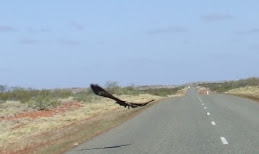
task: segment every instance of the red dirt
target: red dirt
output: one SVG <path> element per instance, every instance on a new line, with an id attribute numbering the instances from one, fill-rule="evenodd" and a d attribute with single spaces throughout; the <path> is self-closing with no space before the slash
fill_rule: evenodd
<path id="1" fill-rule="evenodd" d="M 36 111 L 24 113 L 19 114 L 14 117 L 2 118 L 0 119 L 0 123 L 3 120 L 11 120 L 20 119 L 28 117 L 34 120 L 35 119 L 41 117 L 51 117 L 59 113 L 60 114 L 72 109 L 72 107 L 77 108 L 83 107 L 84 106 L 77 102 L 68 102 L 70 103 L 65 103 L 59 106 L 58 108 L 54 109 L 38 111 Z"/>
<path id="2" fill-rule="evenodd" d="M 24 113 L 19 114 L 14 117 L 0 118 L 0 123 L 3 120 L 7 120 L 9 121 L 19 119 L 26 118 L 28 117 L 32 119 L 33 120 L 42 117 L 51 117 L 57 114 L 61 114 L 73 109 L 75 109 L 83 107 L 83 105 L 78 102 L 67 102 L 62 104 L 55 109 L 45 110 L 40 111 L 36 111 Z M 19 128 L 25 125 L 27 125 L 23 123 L 21 123 L 17 126 L 12 128 L 12 130 L 18 129 Z M 10 151 L 5 153 L 15 154 L 13 153 L 20 153 L 19 151 L 13 152 L 15 151 Z M 3 151 L 2 152 L 0 148 L 0 153 L 4 152 Z M 37 146 L 42 146 L 42 142 L 40 145 Z M 28 148 L 23 149 L 26 151 Z M 47 143 L 43 144 L 44 145 Z"/>
<path id="3" fill-rule="evenodd" d="M 207 91 L 209 91 L 209 94 L 216 94 L 216 92 L 212 91 L 211 91 L 207 88 L 200 88 L 202 89 L 198 89 L 198 92 L 202 95 L 207 95 Z"/>
<path id="4" fill-rule="evenodd" d="M 34 145 L 29 145 L 25 147 L 22 149 L 16 150 L 18 149 L 7 151 L 4 152 L 7 154 L 15 154 L 30 153 L 34 153 L 36 149 L 52 144 L 56 144 L 54 143 L 62 140 L 68 137 L 69 136 L 62 136 L 54 139 L 41 142 L 33 144 Z M 69 129 L 69 127 L 72 127 L 78 123 L 83 123 L 81 122 L 88 123 L 89 125 L 95 121 L 102 119 L 103 116 L 107 117 L 109 114 L 113 114 L 115 112 L 112 112 L 118 110 L 119 106 L 118 108 L 113 109 L 109 112 L 108 112 L 101 116 L 96 114 L 91 117 L 84 119 L 81 120 L 59 128 L 58 131 L 63 131 L 67 129 Z M 39 134 L 34 135 L 26 139 L 32 140 L 36 138 L 41 138 L 44 136 L 53 136 L 53 133 L 56 133 L 57 129 L 56 131 L 48 132 L 43 132 Z M 96 134 L 90 138 L 92 138 L 104 132 L 99 132 L 101 133 Z M 68 134 L 70 136 L 74 135 L 75 131 L 74 133 Z M 1 149 L 0 149 L 0 153 L 5 151 L 1 151 Z M 110 128 L 105 131 L 107 131 L 112 128 Z M 115 126 L 111 127 L 114 128 Z"/>
<path id="5" fill-rule="evenodd" d="M 32 140 L 36 138 L 40 139 L 40 138 L 44 139 L 40 142 L 38 142 L 32 145 L 28 145 L 25 147 L 21 149 L 14 149 L 6 151 L 0 149 L 0 153 L 12 154 L 29 153 L 34 153 L 36 149 L 52 144 L 55 144 L 56 142 L 60 142 L 70 136 L 78 132 L 72 132 L 73 128 L 77 125 L 83 125 L 81 124 L 79 123 L 85 123 L 84 125 L 87 124 L 87 126 L 99 119 L 99 120 L 103 118 L 103 117 L 107 117 L 107 115 L 115 113 L 113 111 L 117 110 L 119 107 L 103 115 L 95 115 L 91 117 L 81 120 L 81 121 L 64 126 L 57 130 L 49 132 L 43 132 L 39 134 L 27 138 L 28 140 Z M 79 108 L 84 106 L 77 102 L 71 102 L 69 103 L 65 103 L 60 106 L 56 109 L 54 109 L 46 111 L 38 111 L 27 113 L 20 114 L 15 117 L 11 118 L 5 118 L 9 120 L 10 120 L 28 117 L 35 119 L 41 117 L 49 117 L 53 116 L 58 113 L 63 113 L 74 108 Z M 59 136 L 57 132 L 70 132 L 65 136 Z M 91 138 L 108 130 L 120 124 L 118 124 L 114 126 L 91 137 Z M 55 137 L 51 140 L 47 140 L 43 138 L 50 136 Z M 137 114 L 139 112 L 136 112 L 136 113 L 128 117 L 127 119 L 129 119 Z M 15 148 L 17 143 L 11 143 Z M 18 128 L 21 127 L 23 124 L 20 125 L 16 127 Z M 69 131 L 71 128 L 72 130 L 70 131 Z"/>
<path id="6" fill-rule="evenodd" d="M 198 91 L 200 92 L 199 93 L 203 95 L 206 95 L 207 93 L 207 89 L 202 89 Z"/>

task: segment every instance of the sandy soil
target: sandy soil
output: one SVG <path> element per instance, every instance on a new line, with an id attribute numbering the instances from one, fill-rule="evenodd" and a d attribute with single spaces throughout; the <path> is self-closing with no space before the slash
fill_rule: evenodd
<path id="1" fill-rule="evenodd" d="M 259 101 L 259 87 L 257 86 L 247 86 L 245 87 L 244 87 L 233 89 L 227 92 L 226 93 L 226 94 L 230 94 L 239 96 L 251 99 L 258 101 Z"/>
<path id="2" fill-rule="evenodd" d="M 102 132 L 106 128 L 103 124 L 97 122 L 104 121 L 101 119 L 108 118 L 106 121 L 111 121 L 111 124 L 105 124 L 110 127 L 115 124 L 121 122 L 120 119 L 115 118 L 131 114 L 131 112 L 135 112 L 138 110 L 128 110 L 119 106 L 109 99 L 103 98 L 95 102 L 77 102 L 72 99 L 64 100 L 58 108 L 44 111 L 39 111 L 28 108 L 27 106 L 18 102 L 5 103 L 0 105 L 0 153 L 31 153 L 35 152 L 35 148 L 38 149 L 41 147 L 47 146 L 51 144 L 55 141 L 55 145 L 59 139 L 63 142 L 69 140 L 69 138 L 64 137 L 73 134 L 78 134 L 82 133 L 78 129 L 81 125 L 85 128 L 90 127 L 87 129 L 91 130 L 99 124 L 100 130 L 99 132 L 90 132 L 89 136 Z M 163 98 L 161 97 L 145 94 L 144 95 L 132 96 L 120 95 L 120 98 L 134 102 L 141 102 L 153 99 L 159 100 Z M 81 138 L 74 138 L 80 141 L 73 141 L 75 145 L 86 140 Z"/>

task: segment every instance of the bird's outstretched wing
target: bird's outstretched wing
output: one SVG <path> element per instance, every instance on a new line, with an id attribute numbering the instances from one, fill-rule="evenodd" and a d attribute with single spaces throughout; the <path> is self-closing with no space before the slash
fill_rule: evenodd
<path id="1" fill-rule="evenodd" d="M 155 100 L 147 101 L 149 102 L 140 103 L 136 103 L 128 102 L 121 100 L 120 99 L 115 97 L 104 89 L 98 85 L 96 84 L 91 84 L 90 86 L 93 92 L 97 95 L 109 98 L 115 100 L 117 104 L 121 105 L 122 106 L 130 108 L 130 107 L 133 108 L 144 106 L 153 101 Z"/>
<path id="2" fill-rule="evenodd" d="M 134 103 L 128 102 L 128 103 L 132 105 L 130 106 L 138 106 L 136 107 L 144 106 L 148 104 L 149 104 L 149 103 L 154 101 L 154 99 L 147 102 L 141 103 Z"/>
<path id="3" fill-rule="evenodd" d="M 116 101 L 123 101 L 115 97 L 104 89 L 98 85 L 96 84 L 92 84 L 90 85 L 92 90 L 95 94 L 100 96 L 107 97 Z"/>

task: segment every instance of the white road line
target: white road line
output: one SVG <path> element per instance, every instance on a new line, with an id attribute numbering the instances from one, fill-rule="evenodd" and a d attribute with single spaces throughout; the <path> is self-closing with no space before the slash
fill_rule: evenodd
<path id="1" fill-rule="evenodd" d="M 207 109 L 207 107 L 204 107 L 204 109 Z"/>
<path id="2" fill-rule="evenodd" d="M 228 144 L 228 142 L 225 137 L 220 137 L 223 144 Z"/>
<path id="3" fill-rule="evenodd" d="M 203 102 L 201 98 L 197 96 L 197 97 L 201 103 L 202 102 Z"/>
<path id="4" fill-rule="evenodd" d="M 201 104 L 204 105 L 204 104 L 205 103 Z"/>
<path id="5" fill-rule="evenodd" d="M 217 124 L 213 121 L 211 121 L 212 126 L 213 125 L 215 125 Z"/>
<path id="6" fill-rule="evenodd" d="M 209 111 L 208 113 L 207 111 L 207 115 L 210 115 Z"/>

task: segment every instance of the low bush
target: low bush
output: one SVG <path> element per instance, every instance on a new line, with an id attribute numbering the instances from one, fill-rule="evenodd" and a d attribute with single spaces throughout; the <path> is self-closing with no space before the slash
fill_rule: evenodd
<path id="1" fill-rule="evenodd" d="M 185 87 L 180 86 L 182 87 L 169 88 L 165 88 L 149 89 L 143 90 L 144 93 L 147 93 L 152 95 L 163 96 L 173 95 L 177 93 L 177 91 L 178 91 L 184 88 Z"/>
<path id="2" fill-rule="evenodd" d="M 29 107 L 39 110 L 43 110 L 57 107 L 61 102 L 58 100 L 65 98 L 72 97 L 76 100 L 82 102 L 90 102 L 90 104 L 94 100 L 96 100 L 102 98 L 94 94 L 90 88 L 73 93 L 71 90 L 60 89 L 48 90 L 42 90 L 28 89 L 17 87 L 12 87 L 10 88 L 6 86 L 0 86 L 0 103 L 3 103 L 7 101 L 18 101 L 25 104 L 28 104 Z M 184 87 L 168 88 L 157 88 L 151 89 L 153 88 L 143 90 L 133 85 L 127 87 L 123 87 L 119 86 L 117 82 L 107 82 L 106 86 L 105 87 L 106 90 L 113 94 L 120 95 L 133 95 L 133 96 L 141 94 L 149 94 L 159 96 L 163 96 L 171 95 L 175 94 L 178 90 L 182 89 Z"/>
<path id="3" fill-rule="evenodd" d="M 85 90 L 75 93 L 72 95 L 74 99 L 80 102 L 92 102 L 92 100 L 95 100 L 100 98 L 100 97 L 96 95 L 91 91 L 93 90 L 88 89 L 86 90 Z"/>
<path id="4" fill-rule="evenodd" d="M 248 86 L 259 86 L 259 78 L 252 77 L 252 78 L 237 80 L 239 81 L 233 81 L 218 83 L 208 83 L 200 84 L 199 86 L 205 87 L 210 89 L 211 91 L 215 91 L 221 93 L 228 91 L 232 89 Z"/>

